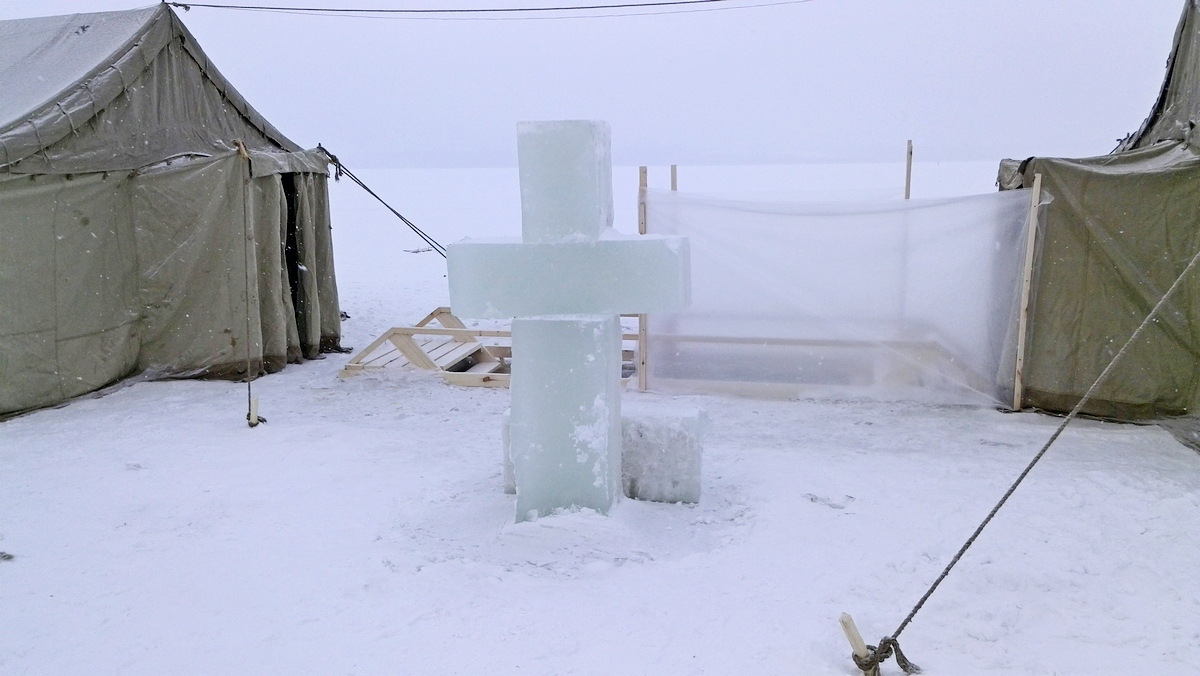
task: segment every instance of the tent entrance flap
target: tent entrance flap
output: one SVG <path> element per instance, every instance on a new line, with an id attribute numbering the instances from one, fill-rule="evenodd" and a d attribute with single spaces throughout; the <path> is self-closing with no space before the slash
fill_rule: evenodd
<path id="1" fill-rule="evenodd" d="M 285 218 L 284 268 L 286 272 L 289 292 L 292 304 L 292 309 L 299 335 L 304 335 L 304 313 L 301 305 L 300 270 L 297 228 L 297 200 L 295 175 L 290 173 L 280 174 L 286 213 Z"/>

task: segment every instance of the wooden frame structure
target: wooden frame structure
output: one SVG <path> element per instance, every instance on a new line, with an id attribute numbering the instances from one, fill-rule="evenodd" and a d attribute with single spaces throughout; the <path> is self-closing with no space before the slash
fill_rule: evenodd
<path id="1" fill-rule="evenodd" d="M 399 366 L 410 365 L 421 369 L 439 371 L 448 384 L 462 386 L 509 387 L 511 375 L 511 331 L 469 328 L 445 306 L 434 310 L 414 326 L 391 328 L 365 348 L 353 356 L 344 366 L 339 376 L 345 378 L 370 370 L 376 370 L 395 364 Z M 636 368 L 633 364 L 635 351 L 622 349 L 622 383 L 626 382 Z M 622 341 L 638 341 L 639 335 L 622 333 Z M 480 339 L 490 339 L 486 344 Z"/>
<path id="2" fill-rule="evenodd" d="M 447 382 L 479 386 L 506 387 L 508 383 L 508 360 L 511 356 L 511 347 L 501 344 L 483 345 L 480 338 L 504 338 L 512 336 L 510 332 L 504 331 L 470 329 L 446 307 L 439 307 L 413 326 L 391 328 L 348 361 L 339 375 L 344 378 L 372 369 L 379 369 L 395 363 L 410 364 L 421 369 L 441 371 Z"/>

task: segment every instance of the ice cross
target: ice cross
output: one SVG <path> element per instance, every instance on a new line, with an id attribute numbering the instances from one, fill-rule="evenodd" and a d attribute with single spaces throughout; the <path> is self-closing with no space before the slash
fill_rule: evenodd
<path id="1" fill-rule="evenodd" d="M 605 122 L 559 121 L 518 124 L 518 149 L 523 239 L 464 240 L 448 247 L 448 271 L 451 307 L 457 316 L 479 318 L 513 318 L 510 445 L 517 487 L 516 520 L 520 522 L 564 508 L 585 507 L 607 514 L 621 490 L 621 428 L 620 405 L 621 335 L 620 314 L 682 310 L 690 300 L 688 240 L 680 237 L 622 235 L 613 231 L 610 133 Z"/>

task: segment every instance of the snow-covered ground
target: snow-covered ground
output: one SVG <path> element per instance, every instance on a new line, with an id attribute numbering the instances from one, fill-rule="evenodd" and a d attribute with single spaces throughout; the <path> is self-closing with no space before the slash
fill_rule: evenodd
<path id="1" fill-rule="evenodd" d="M 707 409 L 712 422 L 705 442 L 703 499 L 693 506 L 622 501 L 609 518 L 581 512 L 513 525 L 513 498 L 501 492 L 500 417 L 509 404 L 507 390 L 449 388 L 434 374 L 399 368 L 338 380 L 346 355 L 331 355 L 255 382 L 268 425 L 245 426 L 245 385 L 194 381 L 140 383 L 0 424 L 0 549 L 14 557 L 0 562 L 0 674 L 855 674 L 836 617 L 850 611 L 871 642 L 892 631 L 1060 420 L 971 408 L 840 401 L 768 401 L 698 396 L 670 398 Z M 1200 674 L 1200 457 L 1157 428 L 1078 421 L 1074 422 L 900 638 L 907 655 L 931 674 Z M 362 346 L 386 327 L 413 322 L 446 301 L 444 264 L 434 253 L 405 253 L 423 245 L 343 181 L 335 190 L 335 235 L 347 345 Z M 358 172 L 439 241 L 520 231 L 515 169 Z M 824 167 L 790 170 L 679 170 L 682 188 L 757 193 L 903 185 L 903 167 Z M 989 165 L 917 166 L 914 196 L 988 191 L 995 169 Z M 636 171 L 617 171 L 618 228 L 631 232 Z M 661 401 L 666 396 L 629 391 L 628 401 Z M 651 182 L 665 186 L 665 171 L 656 168 Z"/>

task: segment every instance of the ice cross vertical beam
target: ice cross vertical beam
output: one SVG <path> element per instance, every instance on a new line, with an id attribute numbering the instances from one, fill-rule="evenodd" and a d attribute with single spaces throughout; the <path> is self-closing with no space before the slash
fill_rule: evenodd
<path id="1" fill-rule="evenodd" d="M 684 310 L 690 299 L 689 252 L 685 237 L 623 235 L 613 231 L 610 135 L 607 123 L 583 121 L 523 122 L 518 127 L 518 154 L 522 211 L 522 239 L 465 240 L 449 246 L 447 259 L 451 306 L 457 316 L 476 318 L 513 318 L 510 445 L 517 487 L 516 518 L 518 522 L 566 508 L 585 507 L 607 514 L 621 491 L 620 367 L 621 339 L 620 314 Z"/>

